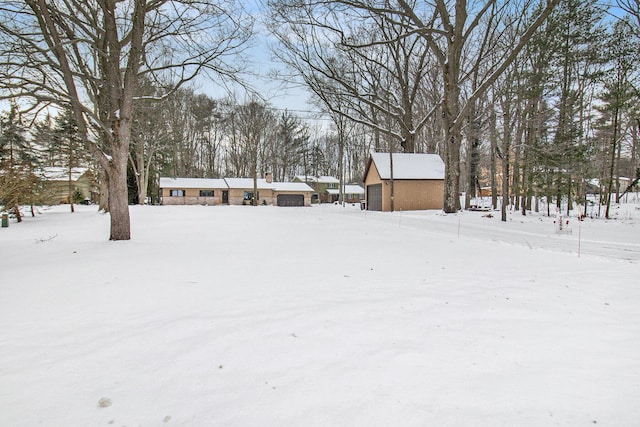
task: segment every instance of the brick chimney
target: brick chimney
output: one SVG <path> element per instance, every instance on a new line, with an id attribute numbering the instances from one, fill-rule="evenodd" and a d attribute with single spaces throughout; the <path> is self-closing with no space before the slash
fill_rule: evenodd
<path id="1" fill-rule="evenodd" d="M 265 175 L 265 179 L 267 183 L 272 183 L 273 179 L 272 177 L 272 173 L 271 172 L 267 172 Z"/>

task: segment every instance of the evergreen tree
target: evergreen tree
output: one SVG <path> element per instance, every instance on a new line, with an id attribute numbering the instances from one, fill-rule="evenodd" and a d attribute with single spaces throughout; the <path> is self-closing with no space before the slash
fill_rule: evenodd
<path id="1" fill-rule="evenodd" d="M 26 130 L 16 108 L 13 104 L 7 113 L 0 115 L 0 205 L 5 209 L 12 209 L 19 223 L 22 219 L 19 205 L 24 204 L 32 204 L 37 203 L 41 184 L 35 173 L 38 163 L 37 151 L 27 137 Z"/>
<path id="2" fill-rule="evenodd" d="M 603 135 L 603 146 L 608 158 L 603 164 L 602 176 L 606 185 L 604 201 L 606 205 L 605 217 L 609 218 L 612 195 L 615 191 L 617 203 L 620 191 L 619 184 L 619 171 L 618 166 L 620 162 L 624 111 L 633 107 L 632 100 L 638 95 L 631 80 L 638 58 L 638 40 L 634 37 L 628 22 L 620 21 L 615 24 L 609 39 L 608 50 L 611 56 L 610 66 L 606 74 L 601 99 L 603 104 L 599 109 L 602 115 L 601 128 Z"/>
<path id="3" fill-rule="evenodd" d="M 86 165 L 88 163 L 89 153 L 80 137 L 73 113 L 68 110 L 63 110 L 54 120 L 54 124 L 51 135 L 51 143 L 48 148 L 50 154 L 49 158 L 54 159 L 55 165 L 66 169 L 68 178 L 68 194 L 67 199 L 69 203 L 71 212 L 75 212 L 74 203 L 74 197 L 75 189 L 72 176 L 74 168 Z"/>

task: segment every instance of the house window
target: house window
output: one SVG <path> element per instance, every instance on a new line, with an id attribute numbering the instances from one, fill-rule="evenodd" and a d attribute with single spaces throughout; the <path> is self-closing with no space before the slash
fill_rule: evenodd
<path id="1" fill-rule="evenodd" d="M 180 190 L 174 189 L 176 190 L 170 190 L 170 196 L 175 197 L 184 197 L 185 195 L 185 190 Z"/>
<path id="2" fill-rule="evenodd" d="M 200 190 L 199 194 L 201 198 L 202 197 L 214 197 L 214 190 Z"/>
<path id="3" fill-rule="evenodd" d="M 254 194 L 253 192 L 245 191 L 243 200 L 245 201 L 249 201 L 253 200 L 254 196 Z M 259 191 L 257 194 L 257 198 L 259 199 Z"/>

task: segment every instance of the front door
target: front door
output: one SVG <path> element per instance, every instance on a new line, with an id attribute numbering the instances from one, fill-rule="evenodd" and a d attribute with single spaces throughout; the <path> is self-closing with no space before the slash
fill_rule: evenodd
<path id="1" fill-rule="evenodd" d="M 228 204 L 229 202 L 229 192 L 225 190 L 223 190 L 222 193 L 222 203 L 224 204 Z"/>

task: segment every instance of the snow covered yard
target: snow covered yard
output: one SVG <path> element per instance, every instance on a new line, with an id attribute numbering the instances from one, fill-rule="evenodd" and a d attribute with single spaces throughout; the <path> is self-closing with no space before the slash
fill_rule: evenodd
<path id="1" fill-rule="evenodd" d="M 514 214 L 507 224 L 478 211 L 449 216 L 436 212 L 374 213 L 326 204 L 310 208 L 163 206 L 132 206 L 132 241 L 108 242 L 108 216 L 95 213 L 96 207 L 79 206 L 73 215 L 62 205 L 0 232 L 0 426 L 19 426 L 613 426 L 640 426 L 640 230 L 635 206 L 619 220 L 572 222 L 572 235 L 555 234 L 551 218 Z"/>

